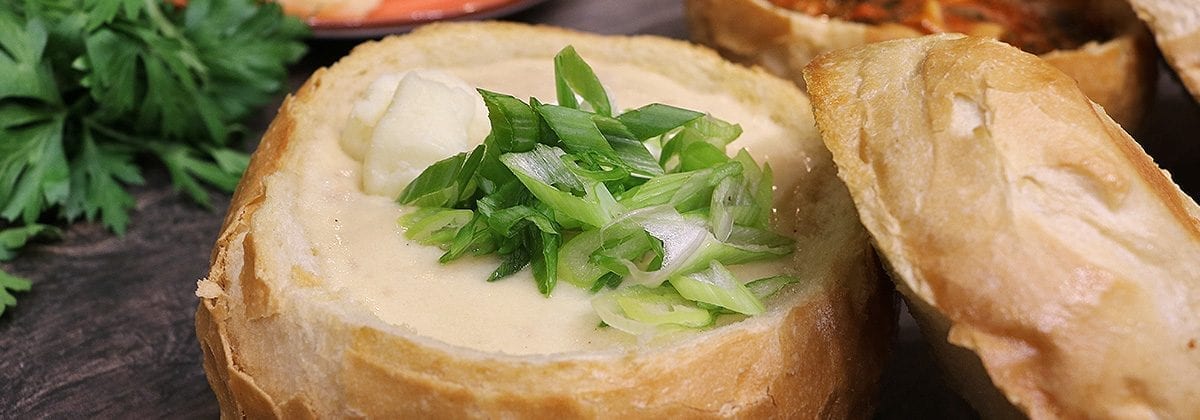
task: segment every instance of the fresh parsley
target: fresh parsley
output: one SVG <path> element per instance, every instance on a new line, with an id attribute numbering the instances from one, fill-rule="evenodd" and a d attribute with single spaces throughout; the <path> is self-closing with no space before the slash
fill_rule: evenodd
<path id="1" fill-rule="evenodd" d="M 156 160 L 166 166 L 175 187 L 202 206 L 210 205 L 205 184 L 231 192 L 249 160 L 233 143 L 246 129 L 239 123 L 285 87 L 286 65 L 295 61 L 306 51 L 302 40 L 309 32 L 301 21 L 284 16 L 277 4 L 252 0 L 191 0 L 184 8 L 159 0 L 13 0 L 0 7 L 0 260 L 10 259 L 29 238 L 56 230 L 43 224 L 57 221 L 98 220 L 117 234 L 123 234 L 129 225 L 134 200 L 125 187 L 144 183 L 139 163 Z M 0 271 L 0 313 L 16 301 L 10 292 L 29 290 L 29 281 Z"/>
<path id="2" fill-rule="evenodd" d="M 782 257 L 793 252 L 793 241 L 769 229 L 772 200 L 772 173 L 769 165 L 758 165 L 744 149 L 731 158 L 725 148 L 741 134 L 741 128 L 706 114 L 662 104 L 652 104 L 614 116 L 611 101 L 591 67 L 569 46 L 554 58 L 558 106 L 480 90 L 493 129 L 482 145 L 433 164 L 405 188 L 396 201 L 416 208 L 400 218 L 409 239 L 443 248 L 443 264 L 468 255 L 497 254 L 501 263 L 487 280 L 496 281 L 530 266 L 539 291 L 548 297 L 561 280 L 597 294 L 592 306 L 605 324 L 632 334 L 651 334 L 673 329 L 707 327 L 722 314 L 754 315 L 766 310 L 761 300 L 797 280 L 791 276 L 778 276 L 743 284 L 725 266 Z"/>

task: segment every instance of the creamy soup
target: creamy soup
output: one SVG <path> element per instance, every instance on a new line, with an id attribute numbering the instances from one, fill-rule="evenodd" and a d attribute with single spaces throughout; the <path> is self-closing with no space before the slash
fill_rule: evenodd
<path id="1" fill-rule="evenodd" d="M 468 257 L 444 265 L 437 262 L 442 250 L 406 240 L 396 220 L 407 210 L 389 198 L 365 194 L 362 189 L 362 164 L 345 153 L 336 141 L 315 141 L 300 145 L 307 167 L 298 184 L 304 186 L 292 211 L 314 249 L 313 271 L 327 289 L 344 299 L 365 306 L 383 321 L 453 345 L 512 354 L 536 354 L 620 347 L 635 342 L 636 338 L 611 328 L 600 328 L 587 291 L 560 282 L 549 299 L 539 293 L 528 269 L 492 284 L 484 281 L 498 263 L 494 256 Z M 730 153 L 746 147 L 756 159 L 769 161 L 775 171 L 777 212 L 793 213 L 780 199 L 809 168 L 799 143 L 768 118 L 727 95 L 694 92 L 668 78 L 630 66 L 592 63 L 619 110 L 659 102 L 702 111 L 743 126 L 744 135 L 729 147 Z M 555 96 L 551 60 L 516 60 L 475 67 L 440 69 L 475 86 L 528 99 L 531 95 L 551 102 Z M 795 258 L 786 257 L 779 260 L 731 267 L 740 278 L 750 279 L 783 273 L 805 276 L 792 266 Z"/>

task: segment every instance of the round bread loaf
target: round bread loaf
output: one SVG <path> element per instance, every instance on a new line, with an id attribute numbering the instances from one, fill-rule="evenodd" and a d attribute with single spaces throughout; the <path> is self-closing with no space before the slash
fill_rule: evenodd
<path id="1" fill-rule="evenodd" d="M 802 70 L 811 59 L 823 52 L 891 39 L 919 36 L 920 32 L 898 24 L 872 25 L 821 15 L 811 15 L 779 6 L 769 0 L 686 0 L 686 13 L 692 38 L 715 49 L 731 60 L 760 66 L 775 74 L 789 78 L 804 87 Z M 1076 80 L 1085 94 L 1100 105 L 1121 125 L 1131 129 L 1137 126 L 1153 93 L 1156 76 L 1156 57 L 1149 35 L 1124 0 L 1086 0 L 1069 3 L 1077 5 L 1079 14 L 1094 13 L 1104 32 L 1110 32 L 1112 37 L 1092 40 L 1072 49 L 1058 49 L 1043 53 L 1041 57 Z M 1014 0 L 1020 2 L 1037 3 L 1037 0 Z M 825 4 L 839 4 L 843 1 L 832 1 Z"/>
<path id="2" fill-rule="evenodd" d="M 1100 107 L 1088 100 L 1068 76 L 1039 58 L 1002 43 L 984 38 L 943 35 L 884 42 L 825 54 L 812 61 L 805 73 L 820 130 L 877 248 L 887 260 L 894 279 L 954 383 L 987 418 L 1017 414 L 1013 406 L 1033 418 L 1200 418 L 1200 255 L 1200 209 Z"/>
<path id="3" fill-rule="evenodd" d="M 551 28 L 501 23 L 434 24 L 406 35 L 363 44 L 331 68 L 319 70 L 284 104 L 262 140 L 232 202 L 214 250 L 210 274 L 198 283 L 196 325 L 208 377 L 226 417 L 380 417 L 384 418 L 609 417 L 865 417 L 870 413 L 895 316 L 894 303 L 844 185 L 837 180 L 831 158 L 817 135 L 807 98 L 788 82 L 723 61 L 712 52 L 681 42 L 649 37 L 604 37 Z M 402 207 L 387 198 L 366 196 L 361 190 L 361 165 L 338 148 L 338 137 L 356 100 L 381 76 L 414 69 L 437 69 L 477 86 L 522 97 L 553 98 L 552 60 L 556 52 L 570 44 L 592 65 L 618 104 L 633 108 L 647 98 L 707 112 L 742 124 L 746 133 L 734 143 L 776 168 L 776 227 L 797 240 L 797 250 L 782 263 L 801 280 L 766 301 L 766 313 L 706 330 L 644 342 L 616 332 L 594 332 L 600 319 L 576 313 L 589 313 L 587 293 L 562 284 L 549 299 L 538 294 L 526 272 L 492 284 L 470 269 L 472 261 L 437 265 L 439 250 L 409 242 L 395 224 Z"/>

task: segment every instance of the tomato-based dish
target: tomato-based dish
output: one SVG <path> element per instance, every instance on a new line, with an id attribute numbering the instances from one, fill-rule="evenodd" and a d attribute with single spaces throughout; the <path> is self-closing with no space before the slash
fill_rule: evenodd
<path id="1" fill-rule="evenodd" d="M 769 0 L 776 5 L 814 16 L 824 15 L 867 24 L 900 24 L 925 34 L 951 32 L 996 38 L 1030 52 L 1039 54 L 1058 49 L 1072 49 L 1089 40 L 1102 38 L 1101 27 L 1084 11 L 1088 8 L 1076 1 L 968 0 Z"/>

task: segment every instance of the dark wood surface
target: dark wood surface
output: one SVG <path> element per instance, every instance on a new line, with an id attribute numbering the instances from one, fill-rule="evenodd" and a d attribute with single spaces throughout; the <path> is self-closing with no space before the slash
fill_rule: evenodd
<path id="1" fill-rule="evenodd" d="M 96 224 L 77 224 L 68 228 L 62 241 L 31 245 L 19 259 L 0 267 L 35 280 L 34 290 L 20 295 L 20 304 L 0 318 L 0 419 L 80 416 L 106 418 L 217 418 L 217 403 L 205 379 L 193 327 L 195 281 L 206 275 L 209 253 L 229 198 L 218 195 L 213 211 L 198 207 L 171 189 L 164 170 L 150 169 L 147 186 L 136 188 L 137 206 L 128 235 L 118 239 Z M 949 418 L 972 417 L 970 410 L 946 389 L 910 318 L 904 316 L 881 398 L 879 418 Z M 678 38 L 687 37 L 678 0 L 552 0 L 508 19 L 559 25 L 603 34 L 654 34 Z M 1169 72 L 1163 72 L 1145 129 L 1135 134 L 1150 153 L 1193 195 L 1200 191 L 1200 110 Z M 313 40 L 309 56 L 292 70 L 291 87 L 296 87 L 317 67 L 328 65 L 347 52 L 357 41 Z M 265 108 L 252 127 L 260 133 L 274 114 L 275 105 Z"/>

